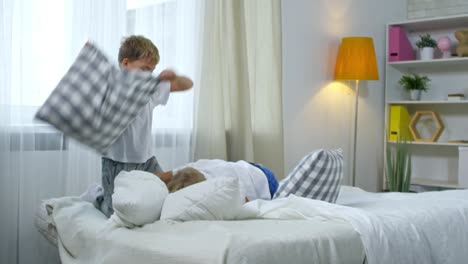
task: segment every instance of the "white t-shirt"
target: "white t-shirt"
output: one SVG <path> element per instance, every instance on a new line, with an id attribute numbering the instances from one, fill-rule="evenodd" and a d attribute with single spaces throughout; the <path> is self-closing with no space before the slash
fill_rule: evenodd
<path id="1" fill-rule="evenodd" d="M 227 161 L 214 159 L 210 160 L 202 159 L 173 170 L 173 175 L 179 170 L 186 167 L 191 167 L 196 169 L 202 173 L 208 181 L 209 180 L 218 177 L 238 177 L 241 193 L 251 201 L 257 199 L 270 200 L 271 196 L 267 178 L 263 171 L 245 161 L 229 162 Z"/>
<path id="2" fill-rule="evenodd" d="M 164 105 L 167 103 L 170 93 L 170 81 L 163 81 L 158 85 L 156 90 L 148 102 L 140 111 L 135 118 L 119 137 L 113 144 L 108 151 L 105 157 L 119 162 L 130 163 L 143 163 L 153 156 L 152 149 L 152 117 L 153 109 L 158 105 Z"/>

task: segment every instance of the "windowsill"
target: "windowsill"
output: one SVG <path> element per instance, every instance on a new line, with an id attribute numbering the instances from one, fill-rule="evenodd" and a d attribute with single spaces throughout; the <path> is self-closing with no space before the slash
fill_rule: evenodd
<path id="1" fill-rule="evenodd" d="M 3 133 L 7 136 L 9 144 L 9 149 L 11 152 L 16 151 L 65 151 L 68 149 L 69 139 L 61 132 L 49 125 L 45 124 L 33 124 L 29 125 L 13 125 L 7 126 L 5 130 L 0 130 L 0 134 Z M 159 128 L 152 132 L 153 141 L 158 147 L 165 148 L 174 148 L 190 144 L 192 133 L 192 129 L 188 128 Z"/>

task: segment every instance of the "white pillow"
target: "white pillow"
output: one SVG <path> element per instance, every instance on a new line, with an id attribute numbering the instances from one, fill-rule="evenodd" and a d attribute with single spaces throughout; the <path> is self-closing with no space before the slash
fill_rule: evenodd
<path id="1" fill-rule="evenodd" d="M 135 170 L 130 172 L 122 171 L 116 176 L 114 183 L 114 192 L 112 197 L 114 213 L 112 217 L 115 220 L 119 220 L 127 227 L 140 226 L 154 222 L 159 219 L 162 207 L 168 194 L 168 190 L 165 183 L 160 180 L 160 178 L 153 174 L 148 172 Z"/>
<path id="2" fill-rule="evenodd" d="M 177 221 L 206 220 L 231 220 L 235 219 L 244 202 L 244 198 L 241 194 L 237 177 L 222 178 L 214 179 L 201 182 L 182 189 L 168 195 L 165 201 L 161 214 L 161 219 L 167 219 Z"/>

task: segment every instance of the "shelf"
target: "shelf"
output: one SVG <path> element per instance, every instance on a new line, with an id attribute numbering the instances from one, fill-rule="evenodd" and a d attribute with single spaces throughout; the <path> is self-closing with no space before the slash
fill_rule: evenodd
<path id="1" fill-rule="evenodd" d="M 461 28 L 465 27 L 468 23 L 468 16 L 464 15 L 455 15 L 457 16 L 435 17 L 437 18 L 421 19 L 409 20 L 398 22 L 394 22 L 389 24 L 389 26 L 401 26 L 405 28 L 410 31 L 417 31 L 434 30 L 450 28 Z"/>
<path id="2" fill-rule="evenodd" d="M 436 68 L 439 69 L 446 67 L 451 67 L 468 66 L 468 57 L 454 57 L 450 58 L 444 58 L 429 60 L 415 60 L 405 61 L 387 62 L 388 65 L 396 68 L 400 70 L 407 70 L 411 68 L 426 69 Z"/>
<path id="3" fill-rule="evenodd" d="M 391 104 L 407 104 L 405 105 L 415 104 L 419 105 L 426 104 L 468 104 L 468 100 L 455 101 L 439 100 L 435 100 L 419 101 L 415 101 L 404 100 L 400 101 L 389 101 L 386 103 Z"/>
<path id="4" fill-rule="evenodd" d="M 458 143 L 440 142 L 422 142 L 414 141 L 410 141 L 406 143 L 412 145 L 420 145 L 435 146 L 439 146 L 456 147 L 468 147 L 468 143 Z M 391 144 L 396 144 L 396 142 L 394 141 L 386 141 Z"/>
<path id="5" fill-rule="evenodd" d="M 462 188 L 460 189 L 466 188 L 461 186 L 456 182 L 452 182 L 442 181 L 437 180 L 423 179 L 414 178 L 412 179 L 411 180 L 411 184 L 417 185 L 432 186 L 436 187 L 455 188 Z"/>
<path id="6" fill-rule="evenodd" d="M 385 112 L 384 127 L 390 126 L 390 112 L 392 106 L 399 105 L 405 107 L 408 113 L 403 115 L 393 110 L 394 115 L 401 115 L 393 120 L 399 120 L 397 125 L 404 130 L 407 123 L 418 110 L 431 110 L 442 115 L 444 125 L 446 128 L 437 142 L 418 141 L 410 141 L 406 143 L 411 151 L 411 162 L 413 177 L 411 184 L 425 186 L 462 189 L 468 189 L 462 181 L 458 182 L 458 172 L 457 168 L 461 165 L 465 165 L 466 161 L 460 154 L 464 148 L 468 149 L 468 91 L 466 85 L 468 81 L 468 57 L 459 57 L 453 52 L 449 58 L 440 58 L 441 52 L 436 52 L 436 58 L 431 60 L 421 60 L 417 59 L 402 61 L 388 61 L 389 53 L 395 47 L 389 45 L 403 41 L 406 42 L 406 38 L 400 39 L 400 35 L 394 37 L 394 33 L 405 33 L 410 46 L 404 44 L 409 49 L 417 50 L 415 45 L 422 35 L 428 33 L 436 39 L 448 35 L 454 46 L 458 45 L 454 35 L 455 31 L 468 27 L 468 14 L 451 16 L 399 21 L 387 24 L 387 42 L 386 48 L 387 56 L 385 66 Z M 422 101 L 410 101 L 405 90 L 399 84 L 402 75 L 413 74 L 427 75 L 431 80 L 429 93 L 425 93 Z M 386 155 L 388 150 L 393 150 L 397 143 L 396 141 L 390 141 L 388 135 L 384 137 L 384 169 L 387 164 Z M 465 100 L 453 101 L 448 101 L 447 95 L 459 93 L 465 94 Z M 392 26 L 397 26 L 403 29 L 402 32 L 393 32 Z M 434 129 L 430 123 L 425 134 L 430 134 Z M 415 120 L 419 122 L 420 113 Z M 426 128 L 426 124 L 419 125 Z M 403 52 L 404 50 L 391 52 Z M 389 39 L 393 37 L 398 39 Z"/>

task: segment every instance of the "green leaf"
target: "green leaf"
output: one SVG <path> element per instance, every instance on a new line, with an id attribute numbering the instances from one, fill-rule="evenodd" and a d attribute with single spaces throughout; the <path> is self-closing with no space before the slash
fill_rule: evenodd
<path id="1" fill-rule="evenodd" d="M 428 47 L 433 48 L 437 47 L 437 43 L 435 39 L 432 38 L 430 34 L 426 33 L 428 34 L 422 35 L 420 35 L 420 39 L 416 42 L 416 46 L 419 48 L 423 48 Z"/>
<path id="2" fill-rule="evenodd" d="M 411 182 L 411 156 L 409 143 L 407 142 L 406 138 L 402 139 L 398 138 L 394 144 L 387 142 L 386 153 L 386 166 L 385 170 L 386 174 L 386 178 L 388 185 L 389 190 L 393 192 L 408 192 Z"/>
<path id="3" fill-rule="evenodd" d="M 429 82 L 432 80 L 427 77 L 428 76 L 422 76 L 414 73 L 410 75 L 403 75 L 398 82 L 399 86 L 400 84 L 404 89 L 408 91 L 413 90 L 419 90 L 426 91 L 428 90 Z"/>

